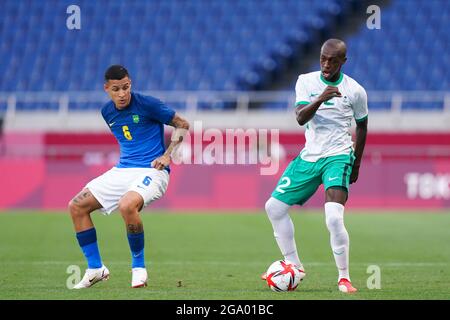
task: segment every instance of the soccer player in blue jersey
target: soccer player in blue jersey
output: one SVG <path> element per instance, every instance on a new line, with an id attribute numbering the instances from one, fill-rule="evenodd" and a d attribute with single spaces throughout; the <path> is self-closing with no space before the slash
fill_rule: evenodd
<path id="1" fill-rule="evenodd" d="M 168 186 L 172 151 L 181 143 L 189 127 L 189 123 L 162 102 L 154 97 L 142 95 L 131 91 L 131 80 L 127 71 L 122 65 L 112 65 L 105 73 L 104 88 L 112 100 L 104 105 L 101 111 L 103 118 L 120 145 L 120 159 L 117 165 L 102 175 L 90 181 L 80 193 L 69 202 L 69 209 L 76 233 L 76 237 L 89 266 L 83 278 L 74 288 L 78 289 L 87 288 L 100 281 L 109 279 L 109 271 L 103 263 L 98 249 L 96 232 L 90 214 L 99 208 L 106 214 L 119 210 L 125 222 L 132 261 L 132 288 L 147 286 L 147 273 L 144 257 L 144 228 L 139 212 L 147 205 L 163 196 Z M 164 139 L 164 124 L 175 127 L 170 144 L 165 150 Z"/>

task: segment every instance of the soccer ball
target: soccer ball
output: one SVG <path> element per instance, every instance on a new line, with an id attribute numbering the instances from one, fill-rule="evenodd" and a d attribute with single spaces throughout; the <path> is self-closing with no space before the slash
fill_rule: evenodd
<path id="1" fill-rule="evenodd" d="M 292 263 L 288 261 L 284 260 L 278 260 L 271 264 L 268 269 L 266 273 L 266 281 L 268 285 L 273 291 L 278 292 L 292 291 L 296 289 L 301 279 L 301 275 L 299 269 Z"/>

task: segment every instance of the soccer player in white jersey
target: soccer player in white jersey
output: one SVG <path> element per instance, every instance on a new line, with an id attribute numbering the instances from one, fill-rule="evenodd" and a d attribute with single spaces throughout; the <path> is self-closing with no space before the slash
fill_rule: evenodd
<path id="1" fill-rule="evenodd" d="M 341 69 L 346 60 L 346 46 L 343 41 L 336 39 L 328 39 L 321 48 L 320 61 L 321 71 L 300 75 L 296 84 L 296 119 L 300 126 L 306 125 L 305 135 L 306 139 L 305 146 L 298 156 L 291 162 L 284 172 L 270 198 L 266 203 L 265 208 L 272 225 L 277 243 L 285 259 L 295 264 L 301 272 L 303 279 L 305 275 L 304 268 L 299 258 L 294 237 L 294 226 L 288 212 L 289 207 L 295 204 L 303 205 L 316 191 L 322 183 L 325 190 L 325 221 L 330 234 L 331 247 L 338 271 L 338 288 L 341 292 L 352 293 L 357 291 L 350 282 L 349 267 L 349 236 L 344 224 L 344 207 L 348 197 L 349 185 L 357 181 L 366 139 L 368 118 L 367 95 L 363 87 L 353 79 L 342 73 Z M 349 131 L 353 117 L 356 122 L 356 141 L 354 146 Z"/>
<path id="2" fill-rule="evenodd" d="M 162 197 L 168 186 L 172 151 L 180 144 L 189 127 L 189 123 L 157 98 L 142 95 L 131 90 L 131 80 L 127 71 L 123 66 L 113 65 L 106 70 L 104 89 L 112 99 L 102 107 L 102 115 L 111 132 L 120 144 L 120 159 L 116 166 L 89 182 L 76 197 L 70 201 L 69 208 L 78 242 L 87 262 L 88 267 L 84 276 L 74 289 L 88 288 L 100 281 L 108 279 L 109 271 L 103 263 L 98 248 L 96 231 L 90 215 L 93 211 L 100 209 L 107 215 L 118 209 L 125 223 L 131 254 L 132 280 L 130 285 L 134 288 L 147 286 L 147 273 L 144 256 L 144 227 L 139 213 L 146 206 Z M 164 142 L 164 124 L 175 127 L 170 144 L 166 150 Z"/>

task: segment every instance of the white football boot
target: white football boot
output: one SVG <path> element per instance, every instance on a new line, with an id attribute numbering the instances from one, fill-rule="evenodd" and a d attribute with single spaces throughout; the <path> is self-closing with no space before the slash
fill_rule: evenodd
<path id="1" fill-rule="evenodd" d="M 100 281 L 104 281 L 109 279 L 109 270 L 105 267 L 107 266 L 102 265 L 102 267 L 93 269 L 86 269 L 86 271 L 82 279 L 78 284 L 73 287 L 73 289 L 79 289 L 88 288 L 92 286 L 96 283 Z"/>
<path id="2" fill-rule="evenodd" d="M 145 287 L 147 286 L 147 281 L 148 277 L 146 268 L 136 267 L 138 268 L 132 268 L 132 282 L 131 284 L 132 288 L 136 288 Z"/>

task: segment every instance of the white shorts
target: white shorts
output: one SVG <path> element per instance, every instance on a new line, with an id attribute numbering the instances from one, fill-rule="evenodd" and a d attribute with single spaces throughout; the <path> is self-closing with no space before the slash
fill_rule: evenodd
<path id="1" fill-rule="evenodd" d="M 101 212 L 109 214 L 118 208 L 118 203 L 122 196 L 129 191 L 134 191 L 140 194 L 144 201 L 143 208 L 154 201 L 159 199 L 163 196 L 167 189 L 169 181 L 169 173 L 165 170 L 158 170 L 154 168 L 120 168 L 114 167 L 102 175 L 90 181 L 86 186 L 102 206 Z"/>

